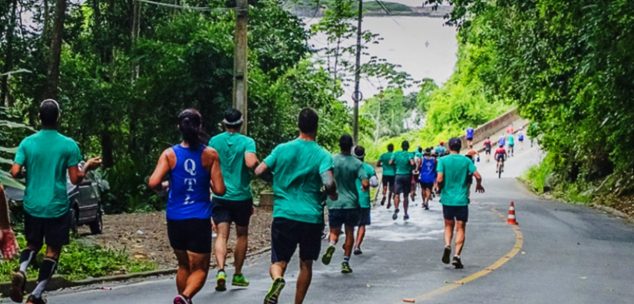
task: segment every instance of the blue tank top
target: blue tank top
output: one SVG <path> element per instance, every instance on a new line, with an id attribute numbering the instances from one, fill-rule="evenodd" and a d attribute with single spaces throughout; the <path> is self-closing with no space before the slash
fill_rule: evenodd
<path id="1" fill-rule="evenodd" d="M 166 211 L 167 220 L 202 219 L 210 219 L 211 215 L 210 188 L 210 172 L 203 167 L 202 160 L 202 155 L 206 146 L 202 145 L 196 150 L 191 150 L 178 145 L 172 147 L 176 156 L 176 165 L 172 170 L 170 174 L 170 183 L 169 194 Z"/>
<path id="2" fill-rule="evenodd" d="M 423 183 L 431 183 L 435 182 L 436 178 L 436 163 L 434 159 L 433 158 L 423 157 L 420 170 L 419 181 Z"/>

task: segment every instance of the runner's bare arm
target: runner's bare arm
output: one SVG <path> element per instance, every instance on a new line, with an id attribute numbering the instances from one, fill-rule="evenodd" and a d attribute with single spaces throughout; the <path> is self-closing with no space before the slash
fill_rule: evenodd
<path id="1" fill-rule="evenodd" d="M 13 231 L 10 226 L 9 215 L 9 208 L 7 203 L 2 185 L 0 185 L 0 252 L 5 260 L 11 259 L 18 254 L 19 248 Z"/>
<path id="2" fill-rule="evenodd" d="M 259 163 L 259 161 L 255 153 L 250 152 L 246 152 L 245 155 L 245 165 L 250 169 L 254 169 Z"/>
<path id="3" fill-rule="evenodd" d="M 444 180 L 444 174 L 439 172 L 437 175 L 436 184 L 437 189 L 441 190 Z"/>
<path id="4" fill-rule="evenodd" d="M 21 178 L 22 176 L 22 166 L 14 163 L 11 168 L 10 172 L 11 174 L 14 178 Z"/>
<path id="5" fill-rule="evenodd" d="M 88 160 L 80 170 L 78 166 L 68 167 L 68 171 L 70 182 L 76 185 L 82 182 L 86 175 L 86 173 L 96 168 L 101 165 L 102 161 L 100 157 L 96 157 Z"/>
<path id="6" fill-rule="evenodd" d="M 211 172 L 211 187 L 212 191 L 215 195 L 222 196 L 226 193 L 226 188 L 222 174 L 218 154 L 216 150 L 211 148 L 207 148 L 204 153 L 207 154 L 211 161 L 210 174 Z"/>
<path id="7" fill-rule="evenodd" d="M 160 191 L 162 187 L 162 182 L 164 178 L 170 170 L 170 166 L 168 156 L 172 152 L 171 148 L 163 151 L 158 161 L 154 171 L 150 177 L 148 183 L 148 187 L 156 191 Z"/>
<path id="8" fill-rule="evenodd" d="M 475 172 L 474 172 L 473 176 L 476 180 L 476 187 L 475 191 L 480 193 L 484 193 L 485 191 L 485 190 L 482 185 L 482 177 L 478 171 L 477 171 Z"/>
<path id="9" fill-rule="evenodd" d="M 329 197 L 333 200 L 337 200 L 338 196 L 333 170 L 331 169 L 321 174 L 321 176 L 322 182 Z"/>
<path id="10" fill-rule="evenodd" d="M 363 191 L 369 191 L 370 186 L 369 179 L 362 179 L 361 183 Z"/>

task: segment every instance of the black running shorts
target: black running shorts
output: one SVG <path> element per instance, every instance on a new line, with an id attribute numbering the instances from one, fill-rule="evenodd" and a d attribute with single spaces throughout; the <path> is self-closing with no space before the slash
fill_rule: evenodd
<path id="1" fill-rule="evenodd" d="M 388 189 L 392 192 L 394 191 L 395 177 L 396 176 L 385 176 L 385 174 L 382 178 L 382 183 L 384 187 L 388 187 Z"/>
<path id="2" fill-rule="evenodd" d="M 443 213 L 444 219 L 449 220 L 456 220 L 460 221 L 467 222 L 468 220 L 469 215 L 468 206 L 449 206 L 443 205 Z"/>
<path id="3" fill-rule="evenodd" d="M 226 222 L 230 223 L 233 222 L 238 226 L 244 227 L 249 226 L 250 218 L 253 213 L 253 203 L 252 199 L 241 201 L 232 201 L 214 197 L 212 200 L 212 215 L 213 219 L 216 224 Z"/>
<path id="4" fill-rule="evenodd" d="M 371 208 L 361 208 L 359 212 L 359 219 L 358 226 L 367 226 L 371 225 Z"/>
<path id="5" fill-rule="evenodd" d="M 40 248 L 44 243 L 48 246 L 60 249 L 64 245 L 68 244 L 70 240 L 69 237 L 71 218 L 71 213 L 69 212 L 62 216 L 57 218 L 41 218 L 32 216 L 25 212 L 24 215 L 24 231 L 27 244 L 36 248 Z"/>
<path id="6" fill-rule="evenodd" d="M 411 175 L 396 175 L 395 180 L 394 194 L 403 194 L 408 195 L 411 191 L 412 180 Z"/>
<path id="7" fill-rule="evenodd" d="M 186 251 L 203 254 L 211 253 L 212 234 L 211 227 L 211 219 L 186 219 L 184 220 L 167 220 L 167 231 L 171 247 L 176 250 Z"/>
<path id="8" fill-rule="evenodd" d="M 329 227 L 332 228 L 337 228 L 341 229 L 342 225 L 346 225 L 347 226 L 352 227 L 357 225 L 359 221 L 359 209 L 328 209 Z"/>
<path id="9" fill-rule="evenodd" d="M 319 256 L 321 248 L 321 240 L 324 227 L 324 224 L 306 223 L 278 217 L 273 219 L 271 230 L 271 263 L 282 262 L 289 262 L 294 254 L 297 247 L 299 246 L 299 255 L 301 260 L 316 260 Z"/>

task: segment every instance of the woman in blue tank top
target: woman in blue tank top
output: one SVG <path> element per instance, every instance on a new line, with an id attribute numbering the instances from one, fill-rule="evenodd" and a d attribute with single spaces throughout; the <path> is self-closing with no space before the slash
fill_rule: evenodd
<path id="1" fill-rule="evenodd" d="M 202 144 L 200 138 L 202 126 L 202 116 L 196 109 L 186 109 L 179 114 L 179 129 L 183 139 L 181 143 L 165 150 L 161 155 L 154 171 L 148 182 L 149 187 L 153 189 L 169 188 L 169 193 L 166 210 L 168 237 L 178 261 L 178 268 L 176 280 L 178 295 L 173 299 L 173 304 L 189 304 L 194 295 L 204 286 L 209 267 L 211 248 L 211 213 L 210 190 L 215 194 L 221 196 L 225 194 L 225 187 L 221 172 L 218 154 L 215 150 Z M 169 173 L 169 182 L 162 180 Z"/>

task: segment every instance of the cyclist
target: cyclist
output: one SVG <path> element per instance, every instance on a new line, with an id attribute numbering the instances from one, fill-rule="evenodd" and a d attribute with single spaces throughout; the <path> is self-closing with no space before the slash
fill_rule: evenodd
<path id="1" fill-rule="evenodd" d="M 495 152 L 494 157 L 497 163 L 496 166 L 496 174 L 501 169 L 505 160 L 508 156 L 507 152 L 503 145 L 499 145 Z"/>
<path id="2" fill-rule="evenodd" d="M 382 180 L 383 192 L 382 190 L 383 197 L 381 201 L 381 205 L 384 205 L 386 200 L 386 193 L 387 195 L 387 209 L 390 209 L 394 190 L 395 169 L 394 165 L 390 164 L 394 149 L 394 145 L 390 143 L 387 147 L 388 152 L 382 154 L 379 158 L 377 163 L 377 167 L 382 167 L 383 171 L 382 174 Z"/>

